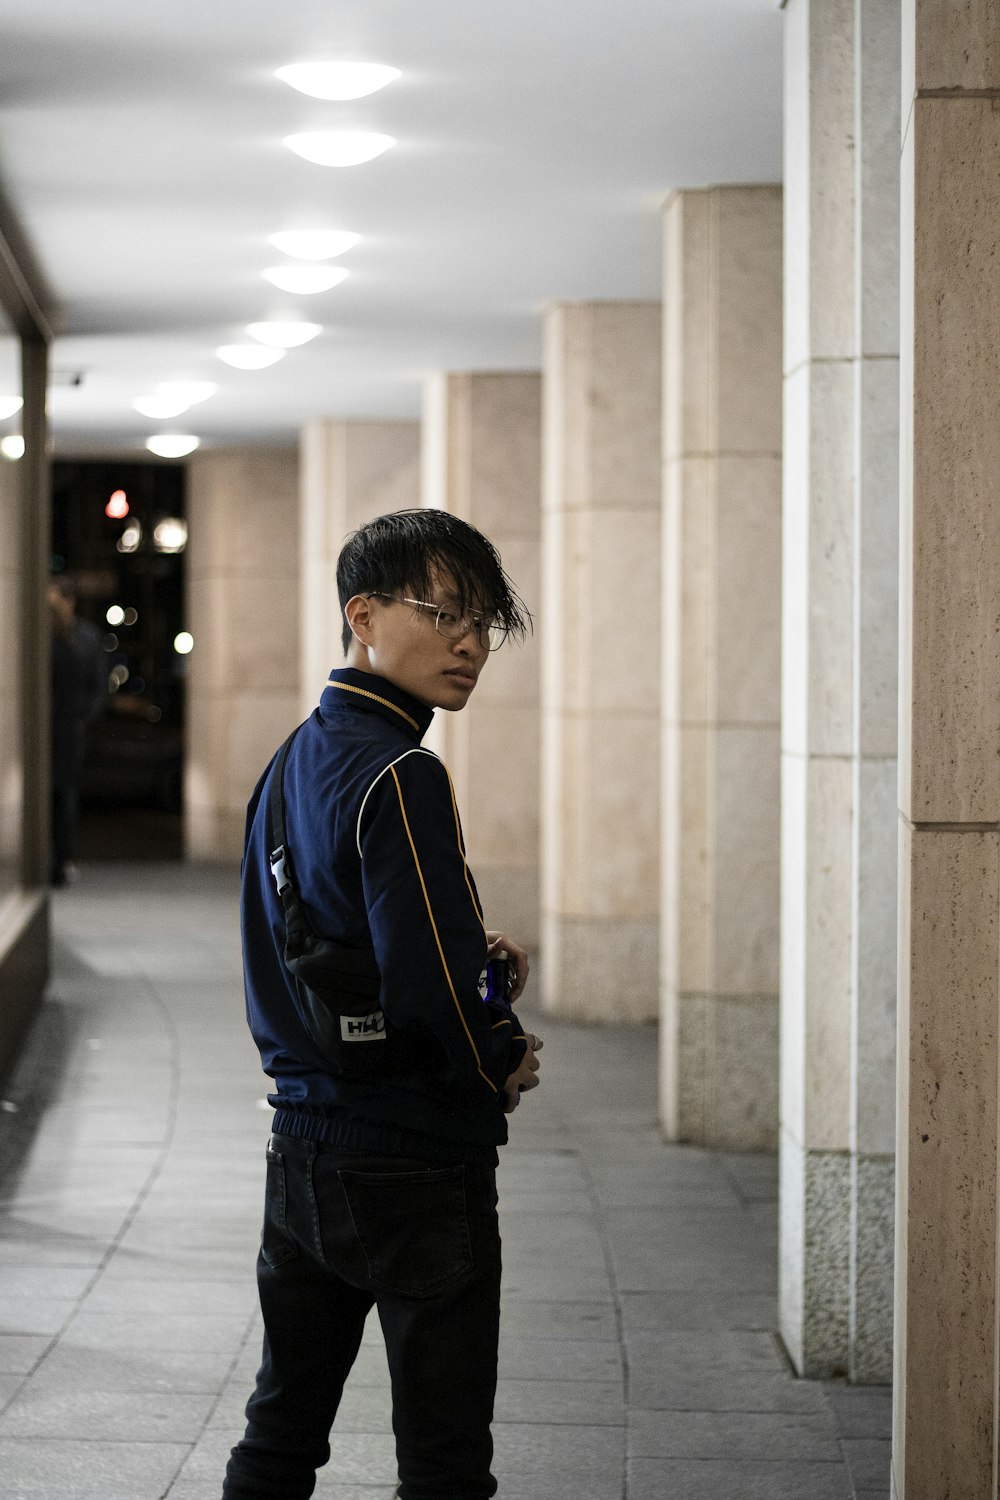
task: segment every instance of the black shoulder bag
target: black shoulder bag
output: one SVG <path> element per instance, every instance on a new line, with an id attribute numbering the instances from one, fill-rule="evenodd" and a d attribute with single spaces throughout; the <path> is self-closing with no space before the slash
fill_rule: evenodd
<path id="1" fill-rule="evenodd" d="M 370 1077 L 384 1072 L 387 1041 L 386 1021 L 380 1006 L 380 973 L 372 952 L 353 948 L 316 935 L 301 905 L 285 831 L 283 781 L 284 766 L 297 730 L 284 743 L 276 756 L 268 796 L 268 840 L 271 847 L 270 867 L 284 911 L 285 926 L 284 965 L 294 979 L 301 1019 L 333 1071 L 347 1076 Z"/>

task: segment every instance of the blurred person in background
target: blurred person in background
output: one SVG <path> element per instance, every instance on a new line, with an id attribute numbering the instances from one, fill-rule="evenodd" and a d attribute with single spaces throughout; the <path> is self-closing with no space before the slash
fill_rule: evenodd
<path id="1" fill-rule="evenodd" d="M 51 579 L 48 591 L 51 637 L 51 720 L 52 838 L 51 883 L 59 888 L 76 878 L 76 839 L 79 816 L 79 791 L 86 748 L 86 726 L 101 714 L 107 699 L 108 685 L 102 637 L 96 626 L 76 615 L 77 589 L 70 578 L 63 576 Z"/>

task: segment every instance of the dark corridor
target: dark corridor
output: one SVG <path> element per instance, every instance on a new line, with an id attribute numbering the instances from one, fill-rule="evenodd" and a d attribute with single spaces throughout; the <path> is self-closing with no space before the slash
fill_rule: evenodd
<path id="1" fill-rule="evenodd" d="M 89 723 L 81 786 L 77 854 L 79 861 L 180 859 L 182 852 L 182 810 L 185 660 L 184 626 L 185 470 L 181 464 L 108 461 L 53 464 L 52 574 L 69 580 L 75 592 L 77 616 L 99 631 L 107 668 L 108 693 L 97 716 Z"/>

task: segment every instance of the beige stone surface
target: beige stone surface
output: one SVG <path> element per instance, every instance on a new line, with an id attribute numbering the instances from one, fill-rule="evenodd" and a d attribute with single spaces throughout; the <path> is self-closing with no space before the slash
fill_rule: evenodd
<path id="1" fill-rule="evenodd" d="M 193 579 L 203 576 L 243 576 L 259 566 L 261 558 L 266 556 L 275 577 L 294 577 L 298 566 L 297 485 L 297 460 L 293 449 L 241 449 L 237 450 L 208 450 L 194 455 L 188 462 L 190 526 L 188 575 Z"/>
<path id="2" fill-rule="evenodd" d="M 315 706 L 330 669 L 343 663 L 342 618 L 336 584 L 336 562 L 347 536 L 360 525 L 378 515 L 420 505 L 420 425 L 416 422 L 323 419 L 305 424 L 300 439 L 299 531 L 301 710 L 304 715 Z"/>
<path id="3" fill-rule="evenodd" d="M 908 0 L 904 13 L 912 8 L 913 18 L 908 24 L 915 37 L 915 84 L 917 89 L 968 90 L 1000 88 L 1000 13 L 993 0 Z"/>
<path id="4" fill-rule="evenodd" d="M 590 560 L 589 590 L 578 601 L 585 612 L 587 703 L 592 711 L 604 715 L 645 713 L 658 720 L 660 692 L 660 568 L 660 518 L 659 511 L 618 509 L 611 511 L 599 509 L 586 514 L 585 522 Z"/>
<path id="5" fill-rule="evenodd" d="M 1000 206 L 1000 181 L 995 170 L 1000 151 L 1000 114 L 989 99 L 918 100 L 913 117 L 915 227 L 912 240 L 914 300 L 912 419 L 913 441 L 912 510 L 907 518 L 913 598 L 907 610 L 913 626 L 906 675 L 909 733 L 900 750 L 908 759 L 904 811 L 912 821 L 995 822 L 1000 818 L 1000 657 L 997 647 L 1000 582 L 1000 346 L 982 331 L 1000 320 L 1000 284 L 996 272 L 995 235 Z"/>
<path id="6" fill-rule="evenodd" d="M 664 293 L 663 656 L 663 792 L 661 1024 L 667 1036 L 661 1051 L 662 1120 L 683 1139 L 742 1147 L 776 1139 L 777 1036 L 779 700 L 781 508 L 781 191 L 774 186 L 681 191 L 671 197 L 665 211 Z M 761 1005 L 774 1024 L 759 1027 L 741 1070 L 738 1037 Z"/>
<path id="7" fill-rule="evenodd" d="M 716 565 L 714 583 L 714 640 L 715 712 L 720 721 L 764 726 L 777 724 L 780 717 L 781 586 L 781 459 L 775 454 L 720 455 L 716 468 Z"/>
<path id="8" fill-rule="evenodd" d="M 780 393 L 782 345 L 782 190 L 776 185 L 712 189 L 714 246 L 713 331 L 715 372 L 713 402 L 715 432 L 710 447 L 726 453 L 779 455 L 782 439 Z"/>
<path id="9" fill-rule="evenodd" d="M 900 10 L 907 8 L 895 0 L 886 3 L 859 5 L 856 10 L 856 40 L 860 61 L 856 83 L 856 190 L 863 231 L 856 249 L 857 289 L 857 352 L 864 358 L 897 358 L 899 347 L 899 171 L 900 123 Z"/>
<path id="10" fill-rule="evenodd" d="M 785 507 L 807 506 L 807 564 L 797 584 L 807 592 L 808 745 L 811 753 L 823 755 L 850 754 L 852 746 L 853 703 L 854 509 L 853 475 L 854 409 L 854 373 L 850 362 L 815 362 L 809 369 L 808 487 L 803 493 L 785 491 Z"/>
<path id="11" fill-rule="evenodd" d="M 664 211 L 663 354 L 663 454 L 668 463 L 687 455 L 706 454 L 711 450 L 713 405 L 710 396 L 715 351 L 706 336 L 711 292 L 711 199 L 708 191 L 682 191 L 671 194 Z"/>
<path id="12" fill-rule="evenodd" d="M 658 921 L 653 920 L 584 918 L 543 912 L 541 936 L 541 994 L 544 1011 L 585 1022 L 621 1024 L 654 1023 L 658 1012 L 657 982 Z"/>
<path id="13" fill-rule="evenodd" d="M 532 953 L 531 989 L 524 1004 L 537 1005 L 540 989 L 535 952 L 538 942 L 540 900 L 538 886 L 537 855 L 531 862 L 520 866 L 512 864 L 479 866 L 473 871 L 488 928 L 505 932 Z"/>
<path id="14" fill-rule="evenodd" d="M 546 508 L 659 509 L 660 433 L 660 311 L 657 302 L 557 303 L 547 313 L 545 381 L 549 383 L 553 361 L 560 363 L 560 372 L 546 394 L 546 462 L 552 466 L 545 476 Z M 573 443 L 558 442 L 560 431 L 574 433 Z"/>
<path id="15" fill-rule="evenodd" d="M 298 465 L 295 450 L 211 451 L 191 461 L 189 491 L 188 618 L 195 645 L 189 661 L 185 779 L 185 843 L 190 858 L 211 860 L 239 858 L 245 805 L 266 762 L 299 718 L 298 551 Z"/>
<path id="16" fill-rule="evenodd" d="M 895 1148 L 896 1103 L 893 1083 L 896 1059 L 896 1000 L 897 978 L 896 951 L 898 841 L 896 835 L 897 764 L 894 758 L 854 762 L 855 837 L 854 876 L 856 883 L 853 954 L 854 970 L 854 1044 L 853 1124 L 856 1151 L 869 1156 L 891 1156 Z"/>
<path id="17" fill-rule="evenodd" d="M 851 847 L 852 767 L 849 759 L 785 757 L 782 769 L 782 852 L 781 871 L 782 1117 L 791 1133 L 809 1150 L 846 1150 L 849 1144 L 850 1112 L 852 951 L 851 946 L 852 873 Z"/>
<path id="18" fill-rule="evenodd" d="M 805 813 L 808 803 L 808 762 L 806 756 L 783 753 L 781 763 L 779 976 L 779 990 L 781 1007 L 780 1090 L 783 1152 L 785 1136 L 803 1146 L 806 1136 L 806 1067 L 808 1032 L 806 1016 L 808 938 L 806 921 L 808 908 L 807 843 L 803 835 Z"/>
<path id="19" fill-rule="evenodd" d="M 587 952 L 600 975 L 601 1006 L 608 1019 L 655 1015 L 657 943 L 648 938 L 658 916 L 659 818 L 660 313 L 658 303 L 563 304 L 553 306 L 546 315 L 543 414 L 542 701 L 541 894 L 545 954 L 545 1003 L 564 1014 L 593 1014 L 576 979 L 575 947 Z M 652 971 L 619 972 L 615 992 L 611 970 L 620 963 L 652 965 Z"/>
<path id="20" fill-rule="evenodd" d="M 718 463 L 706 456 L 667 461 L 664 472 L 664 507 L 661 549 L 662 565 L 662 672 L 663 712 L 665 723 L 708 722 L 715 693 L 715 592 L 709 566 L 715 554 L 715 523 L 714 486 Z M 674 649 L 671 643 L 685 642 L 684 650 Z"/>
<path id="21" fill-rule="evenodd" d="M 899 1162 L 902 1216 L 898 1255 L 896 1322 L 901 1331 L 895 1378 L 900 1397 L 896 1451 L 897 1481 L 907 1500 L 922 1500 L 948 1492 L 976 1499 L 993 1495 L 994 1450 L 997 1205 L 997 958 L 1000 935 L 1000 836 L 995 832 L 912 831 L 905 826 L 901 857 L 906 893 L 901 934 L 900 1025 L 906 1048 L 900 1059 L 900 1117 L 906 1145 Z"/>
<path id="22" fill-rule="evenodd" d="M 864 586 L 859 591 L 855 628 L 856 715 L 855 744 L 859 756 L 896 759 L 898 739 L 899 483 L 899 359 L 882 358 L 859 361 L 856 371 L 857 455 L 856 492 L 863 509 L 863 524 L 856 529 L 857 567 Z"/>
<path id="23" fill-rule="evenodd" d="M 777 1145 L 778 1041 L 778 1003 L 776 994 L 754 997 L 713 994 L 681 994 L 676 997 L 676 1060 L 665 1073 L 669 1090 L 677 1092 L 674 1117 L 667 1127 L 671 1139 L 708 1146 L 753 1151 L 773 1151 Z M 669 1114 L 661 1109 L 661 1118 L 666 1122 Z"/>
<path id="24" fill-rule="evenodd" d="M 852 214 L 842 210 L 853 202 L 855 118 L 854 39 L 854 0 L 789 0 L 785 8 L 785 172 L 786 216 L 785 265 L 803 267 L 808 274 L 785 276 L 784 361 L 786 376 L 808 359 L 839 359 L 851 356 L 855 330 L 854 227 Z"/>
<path id="25" fill-rule="evenodd" d="M 709 988 L 726 996 L 777 994 L 779 958 L 779 855 L 780 765 L 778 725 L 720 726 L 715 734 L 713 804 L 708 810 L 707 827 L 714 832 L 714 887 L 711 898 L 713 963 Z"/>
<path id="26" fill-rule="evenodd" d="M 806 1027 L 805 1092 L 805 1144 L 810 1150 L 847 1150 L 850 1136 L 851 1011 L 852 797 L 852 768 L 848 760 L 813 758 L 808 762 L 805 817 L 809 863 L 806 873 L 806 942 L 804 1023 Z"/>
<path id="27" fill-rule="evenodd" d="M 510 642 L 486 662 L 476 693 L 463 713 L 435 716 L 435 743 L 452 771 L 471 863 L 482 891 L 492 890 L 515 921 L 519 940 L 532 948 L 538 943 L 539 908 L 530 909 L 524 895 L 531 891 L 537 902 L 540 786 L 539 727 L 540 642 L 533 630 L 522 643 Z M 483 531 L 498 548 L 505 568 L 541 629 L 538 552 L 541 518 L 541 378 L 533 372 L 456 373 L 434 376 L 424 396 L 422 503 L 446 509 Z"/>
<path id="28" fill-rule="evenodd" d="M 538 821 L 539 745 L 537 707 L 512 701 L 472 702 L 461 717 L 469 721 L 464 726 L 459 715 L 449 715 L 450 751 L 461 750 L 458 760 L 447 759 L 454 778 L 460 775 L 464 793 L 461 802 L 461 813 L 469 857 L 474 868 L 515 866 L 522 867 L 537 864 L 539 825 Z"/>
<path id="29" fill-rule="evenodd" d="M 677 793 L 666 806 L 670 811 L 665 821 L 677 835 L 676 853 L 662 868 L 664 933 L 675 933 L 674 944 L 666 953 L 678 988 L 684 992 L 708 993 L 714 985 L 718 913 L 716 901 L 717 852 L 713 838 L 716 786 L 714 755 L 715 735 L 708 725 L 685 724 L 664 728 L 665 758 L 675 770 Z"/>

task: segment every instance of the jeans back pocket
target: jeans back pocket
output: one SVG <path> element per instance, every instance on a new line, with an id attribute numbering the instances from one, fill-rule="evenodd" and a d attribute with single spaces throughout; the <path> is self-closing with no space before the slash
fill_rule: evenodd
<path id="1" fill-rule="evenodd" d="M 466 1207 L 464 1169 L 461 1165 L 442 1169 L 376 1172 L 341 1170 L 339 1174 L 358 1239 L 363 1250 L 372 1286 L 410 1297 L 429 1298 L 471 1276 L 474 1266 Z"/>

